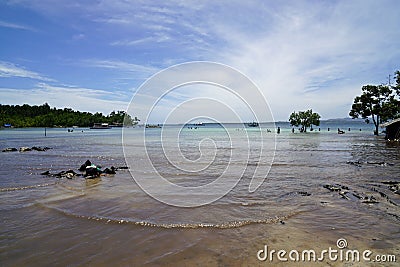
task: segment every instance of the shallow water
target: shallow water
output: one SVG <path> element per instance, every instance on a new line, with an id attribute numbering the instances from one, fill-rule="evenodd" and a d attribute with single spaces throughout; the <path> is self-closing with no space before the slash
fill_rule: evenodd
<path id="1" fill-rule="evenodd" d="M 142 146 L 142 128 L 125 129 L 129 140 L 125 140 L 133 153 L 134 163 L 125 162 L 121 138 L 123 129 L 100 130 L 75 129 L 73 133 L 67 133 L 66 129 L 48 129 L 46 138 L 42 129 L 13 129 L 0 131 L 0 147 L 47 146 L 53 148 L 44 152 L 37 151 L 0 153 L 0 214 L 0 262 L 4 265 L 147 265 L 208 265 L 215 266 L 268 264 L 257 260 L 256 253 L 266 244 L 275 248 L 294 249 L 335 247 L 337 238 L 346 238 L 351 248 L 370 249 L 377 253 L 396 254 L 399 259 L 400 215 L 400 197 L 391 190 L 387 181 L 399 181 L 400 146 L 387 144 L 382 137 L 374 137 L 367 131 L 351 131 L 339 136 L 335 131 L 328 132 L 326 128 L 306 134 L 293 133 L 283 124 L 281 134 L 267 133 L 265 129 L 241 131 L 234 124 L 226 130 L 215 127 L 181 130 L 178 143 L 168 136 L 160 142 L 161 129 L 150 129 L 146 135 L 147 148 L 156 170 L 169 181 L 182 186 L 201 186 L 216 180 L 229 165 L 242 177 L 232 191 L 217 201 L 200 207 L 185 208 L 166 205 L 147 195 L 136 183 L 129 170 L 120 170 L 114 175 L 93 179 L 78 177 L 71 179 L 50 177 L 39 174 L 48 170 L 53 173 L 71 169 L 77 170 L 86 159 L 104 167 L 128 165 L 135 168 L 134 173 L 150 179 L 154 178 L 154 170 L 145 168 L 139 151 Z M 267 178 L 255 192 L 250 193 L 248 189 L 257 164 L 268 165 L 268 153 L 261 158 L 257 156 L 260 134 L 269 140 L 276 137 L 276 148 L 274 160 Z M 178 146 L 181 154 L 171 153 L 166 157 L 161 148 L 174 150 Z M 342 187 L 340 192 L 328 190 L 325 185 Z M 191 172 L 186 170 L 205 165 L 205 168 Z M 237 141 L 232 145 L 228 142 L 227 134 Z M 172 125 L 164 131 L 176 131 Z M 241 169 L 243 160 L 246 160 L 246 169 Z M 171 162 L 177 164 L 185 170 L 177 169 Z M 207 166 L 210 156 L 215 160 Z M 171 199 L 182 197 L 170 194 Z M 247 161 L 247 148 L 251 151 Z M 214 141 L 199 142 L 205 139 Z M 328 262 L 333 265 L 342 263 Z"/>

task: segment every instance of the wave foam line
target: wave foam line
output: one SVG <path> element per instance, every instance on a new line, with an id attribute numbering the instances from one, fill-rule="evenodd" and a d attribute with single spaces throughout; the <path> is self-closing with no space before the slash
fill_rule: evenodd
<path id="1" fill-rule="evenodd" d="M 171 229 L 179 228 L 180 229 L 193 229 L 204 228 L 225 229 L 236 228 L 245 226 L 253 224 L 276 224 L 281 222 L 299 213 L 298 212 L 284 216 L 277 216 L 272 218 L 253 220 L 234 221 L 217 223 L 216 224 L 210 223 L 156 223 L 144 221 L 136 221 L 129 219 L 119 219 L 107 217 L 99 216 L 91 216 L 75 214 L 70 213 L 61 209 L 56 208 L 52 207 L 47 207 L 61 213 L 66 216 L 94 221 L 104 222 L 107 224 L 128 224 L 140 226 L 160 228 Z"/>
<path id="2" fill-rule="evenodd" d="M 55 182 L 53 183 L 48 183 L 35 185 L 19 187 L 4 188 L 0 188 L 0 192 L 14 191 L 21 190 L 31 189 L 36 188 L 45 187 L 49 186 L 54 185 L 57 183 Z"/>

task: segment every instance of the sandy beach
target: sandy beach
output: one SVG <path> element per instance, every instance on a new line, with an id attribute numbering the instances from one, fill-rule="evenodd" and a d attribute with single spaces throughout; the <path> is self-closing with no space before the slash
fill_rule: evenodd
<path id="1" fill-rule="evenodd" d="M 67 133 L 60 130 L 49 131 L 47 138 L 40 137 L 40 130 L 9 130 L 10 137 L 1 140 L 2 147 L 39 146 L 49 145 L 53 148 L 46 151 L 6 152 L 0 154 L 3 167 L 1 171 L 1 231 L 0 254 L 1 262 L 7 266 L 45 265 L 60 266 L 69 265 L 182 266 L 382 266 L 382 263 L 372 261 L 376 255 L 399 256 L 399 196 L 391 191 L 389 182 L 398 183 L 398 146 L 390 146 L 383 140 L 362 132 L 348 133 L 344 136 L 325 131 L 303 134 L 292 134 L 289 128 L 282 127 L 282 133 L 277 138 L 277 149 L 270 173 L 261 186 L 253 193 L 247 192 L 255 162 L 251 162 L 237 186 L 224 197 L 208 205 L 190 208 L 175 207 L 159 202 L 143 192 L 133 179 L 129 170 L 122 169 L 111 175 L 105 175 L 95 179 L 56 177 L 40 174 L 47 170 L 51 173 L 77 168 L 87 159 L 105 167 L 126 165 L 120 141 L 121 129 Z M 349 250 L 371 250 L 370 261 L 336 260 L 321 252 L 330 248 L 345 252 Z M 199 138 L 209 137 L 217 140 L 224 137 L 225 132 L 210 128 L 205 128 L 180 139 L 182 146 L 191 145 L 194 137 Z M 167 167 L 163 171 L 178 183 L 204 183 L 210 179 L 210 172 L 193 176 L 177 176 Z M 314 250 L 317 258 L 301 261 L 301 254 L 305 250 Z M 261 261 L 265 247 L 276 252 Z M 298 261 L 288 258 L 291 250 L 300 252 Z M 219 176 L 222 161 L 216 161 L 213 171 Z M 286 250 L 286 261 L 278 259 L 278 250 Z M 339 250 L 337 243 L 339 239 L 345 239 L 347 245 Z M 163 158 L 153 158 L 160 168 L 164 168 Z M 140 134 L 140 129 L 130 129 L 133 135 Z M 396 266 L 394 262 L 386 262 L 383 266 Z M 153 134 L 151 138 L 157 138 L 158 134 Z"/>

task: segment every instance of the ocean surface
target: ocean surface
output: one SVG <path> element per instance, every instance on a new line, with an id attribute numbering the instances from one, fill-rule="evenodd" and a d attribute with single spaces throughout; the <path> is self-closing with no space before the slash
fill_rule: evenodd
<path id="1" fill-rule="evenodd" d="M 400 261 L 400 196 L 395 187 L 400 181 L 400 147 L 372 134 L 372 127 L 359 121 L 324 121 L 310 133 L 292 133 L 288 123 L 276 123 L 282 129 L 279 135 L 272 124 L 262 124 L 260 128 L 243 128 L 236 124 L 200 126 L 196 129 L 185 126 L 172 125 L 162 128 L 146 129 L 145 136 L 142 127 L 104 130 L 74 129 L 72 133 L 64 129 L 46 129 L 46 137 L 43 129 L 0 129 L 0 148 L 19 147 L 51 147 L 48 151 L 0 152 L 0 266 L 7 266 L 215 266 L 286 266 L 291 262 L 259 261 L 256 253 L 266 245 L 270 248 L 292 250 L 337 248 L 336 241 L 340 238 L 345 238 L 350 249 L 371 250 L 374 254 L 393 255 Z M 133 177 L 151 180 L 158 174 L 170 182 L 182 186 L 193 187 L 207 185 L 225 173 L 228 165 L 231 177 L 236 176 L 241 179 L 226 195 L 209 204 L 196 207 L 179 207 L 163 203 L 146 194 Z M 69 170 L 79 173 L 78 168 L 87 160 L 101 167 L 128 167 L 119 169 L 115 175 L 106 175 L 93 179 L 86 179 L 80 176 L 70 179 L 40 174 L 47 171 L 53 174 Z M 382 266 L 377 263 L 354 262 L 348 263 L 326 259 L 314 263 L 296 262 L 297 266 L 366 266 Z M 274 156 L 269 170 L 271 153 L 258 157 L 260 137 L 273 142 Z M 263 174 L 255 169 L 262 165 L 268 175 L 255 192 L 249 192 L 249 186 L 255 175 L 262 178 Z M 150 168 L 144 163 L 143 144 L 144 137 L 147 151 L 154 168 Z M 180 196 L 167 193 L 169 201 L 179 200 Z M 345 129 L 345 134 L 337 135 L 337 128 Z M 125 160 L 124 152 L 129 154 L 130 163 Z M 178 140 L 171 133 L 179 132 Z M 397 263 L 384 263 L 393 266 Z"/>

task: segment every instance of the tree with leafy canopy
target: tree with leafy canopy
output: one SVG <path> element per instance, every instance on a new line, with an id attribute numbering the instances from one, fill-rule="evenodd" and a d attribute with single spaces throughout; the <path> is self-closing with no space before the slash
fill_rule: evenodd
<path id="1" fill-rule="evenodd" d="M 395 72 L 395 80 L 396 82 L 394 86 L 393 87 L 393 88 L 395 91 L 398 97 L 399 95 L 400 97 L 400 72 L 399 70 Z"/>
<path id="2" fill-rule="evenodd" d="M 358 118 L 360 117 L 364 119 L 366 123 L 370 123 L 371 118 L 375 127 L 374 134 L 379 135 L 379 128 L 380 124 L 392 119 L 400 117 L 400 103 L 399 99 L 400 93 L 400 71 L 395 72 L 396 78 L 396 85 L 366 85 L 362 87 L 362 94 L 355 97 L 349 115 L 353 118 Z"/>
<path id="3" fill-rule="evenodd" d="M 313 126 L 311 125 L 319 126 L 320 124 L 320 115 L 317 113 L 313 113 L 311 108 L 310 110 L 304 111 L 294 112 L 290 114 L 289 121 L 292 126 L 297 126 L 295 127 L 301 126 L 300 132 L 307 132 L 307 128 Z"/>

